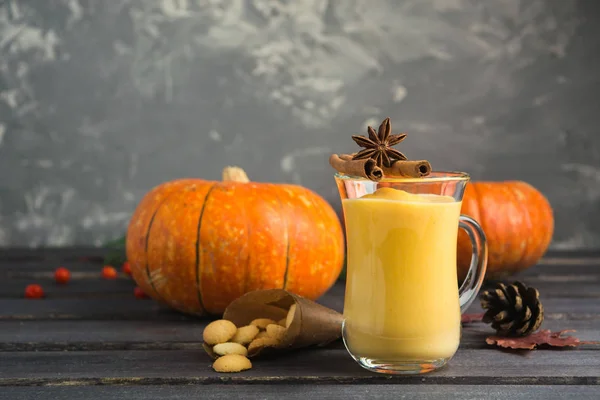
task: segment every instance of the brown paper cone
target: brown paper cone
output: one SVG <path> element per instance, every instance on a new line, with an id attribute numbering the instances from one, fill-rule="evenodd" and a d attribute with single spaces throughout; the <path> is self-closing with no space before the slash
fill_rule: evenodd
<path id="1" fill-rule="evenodd" d="M 249 350 L 249 357 L 255 356 L 267 349 L 273 352 L 277 352 L 311 346 L 324 346 L 340 338 L 342 333 L 342 324 L 343 318 L 340 313 L 300 296 L 281 289 L 270 289 L 250 292 L 238 298 L 229 305 L 223 314 L 223 318 L 232 321 L 238 328 L 247 325 L 256 318 L 268 318 L 278 321 L 286 316 L 290 307 L 296 303 L 296 309 L 292 323 L 287 329 L 283 338 L 278 344 L 259 346 Z M 211 357 L 216 358 L 210 346 L 202 345 Z"/>

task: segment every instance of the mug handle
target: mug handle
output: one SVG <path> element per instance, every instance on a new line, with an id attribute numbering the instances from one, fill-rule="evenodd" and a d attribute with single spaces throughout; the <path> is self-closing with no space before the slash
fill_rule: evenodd
<path id="1" fill-rule="evenodd" d="M 472 254 L 470 266 L 467 275 L 459 289 L 459 297 L 461 314 L 464 313 L 476 298 L 483 282 L 487 266 L 488 250 L 486 237 L 480 225 L 473 219 L 465 215 L 460 215 L 459 220 L 459 227 L 465 230 L 468 235 L 472 245 Z"/>

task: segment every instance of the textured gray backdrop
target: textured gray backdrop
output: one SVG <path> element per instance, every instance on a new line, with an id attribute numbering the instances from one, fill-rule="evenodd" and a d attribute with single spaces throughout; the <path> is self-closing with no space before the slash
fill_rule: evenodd
<path id="1" fill-rule="evenodd" d="M 545 193 L 555 209 L 557 227 L 552 246 L 556 249 L 600 248 L 600 2 L 595 0 L 278 0 L 0 0 L 0 246 L 62 246 L 76 244 L 98 244 L 122 234 L 137 202 L 153 185 L 179 177 L 218 179 L 223 165 L 240 164 L 255 181 L 296 182 L 316 191 L 340 207 L 327 157 L 333 150 L 354 150 L 349 137 L 390 115 L 394 130 L 410 134 L 401 147 L 410 158 L 428 158 L 435 168 L 470 171 L 474 179 L 523 179 Z"/>

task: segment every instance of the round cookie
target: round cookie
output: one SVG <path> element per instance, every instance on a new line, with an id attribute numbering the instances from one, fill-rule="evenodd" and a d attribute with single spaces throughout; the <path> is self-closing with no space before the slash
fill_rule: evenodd
<path id="1" fill-rule="evenodd" d="M 220 356 L 224 356 L 230 354 L 238 354 L 244 356 L 246 356 L 248 353 L 247 349 L 242 344 L 231 342 L 223 343 L 218 344 L 213 347 L 213 351 Z"/>
<path id="2" fill-rule="evenodd" d="M 229 373 L 234 372 L 238 372 L 252 368 L 251 361 L 246 357 L 241 355 L 235 354 L 228 354 L 217 359 L 213 364 L 213 369 L 217 372 L 224 372 Z"/>
<path id="3" fill-rule="evenodd" d="M 269 347 L 274 347 L 278 346 L 280 342 L 276 339 L 271 337 L 265 337 L 263 338 L 257 338 L 255 339 L 249 344 L 248 349 L 249 352 L 252 353 L 258 349 L 260 348 Z"/>
<path id="4" fill-rule="evenodd" d="M 259 329 L 264 330 L 266 329 L 267 325 L 272 324 L 277 324 L 277 322 L 267 318 L 260 318 L 253 320 L 250 324 L 258 327 Z"/>
<path id="5" fill-rule="evenodd" d="M 253 340 L 264 338 L 268 338 L 269 336 L 267 332 L 265 331 L 260 331 L 255 337 Z"/>
<path id="6" fill-rule="evenodd" d="M 254 325 L 249 325 L 238 328 L 236 333 L 230 341 L 244 345 L 250 343 L 259 333 L 259 328 Z"/>
<path id="7" fill-rule="evenodd" d="M 230 321 L 226 320 L 217 320 L 208 324 L 205 328 L 203 332 L 203 339 L 206 344 L 211 345 L 228 342 L 232 337 L 236 334 L 237 330 L 236 326 Z"/>
<path id="8" fill-rule="evenodd" d="M 285 334 L 286 330 L 286 328 L 281 326 L 277 324 L 270 324 L 266 326 L 266 331 L 268 335 L 268 336 L 276 339 L 281 340 Z"/>

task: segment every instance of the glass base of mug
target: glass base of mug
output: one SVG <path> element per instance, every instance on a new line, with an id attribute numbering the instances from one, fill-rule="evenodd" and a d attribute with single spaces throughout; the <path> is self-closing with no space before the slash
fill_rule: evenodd
<path id="1" fill-rule="evenodd" d="M 412 360 L 408 361 L 394 360 L 372 359 L 363 357 L 352 357 L 364 368 L 370 371 L 378 373 L 397 375 L 409 375 L 424 374 L 438 369 L 444 366 L 448 362 L 449 358 L 443 358 L 432 360 Z"/>

